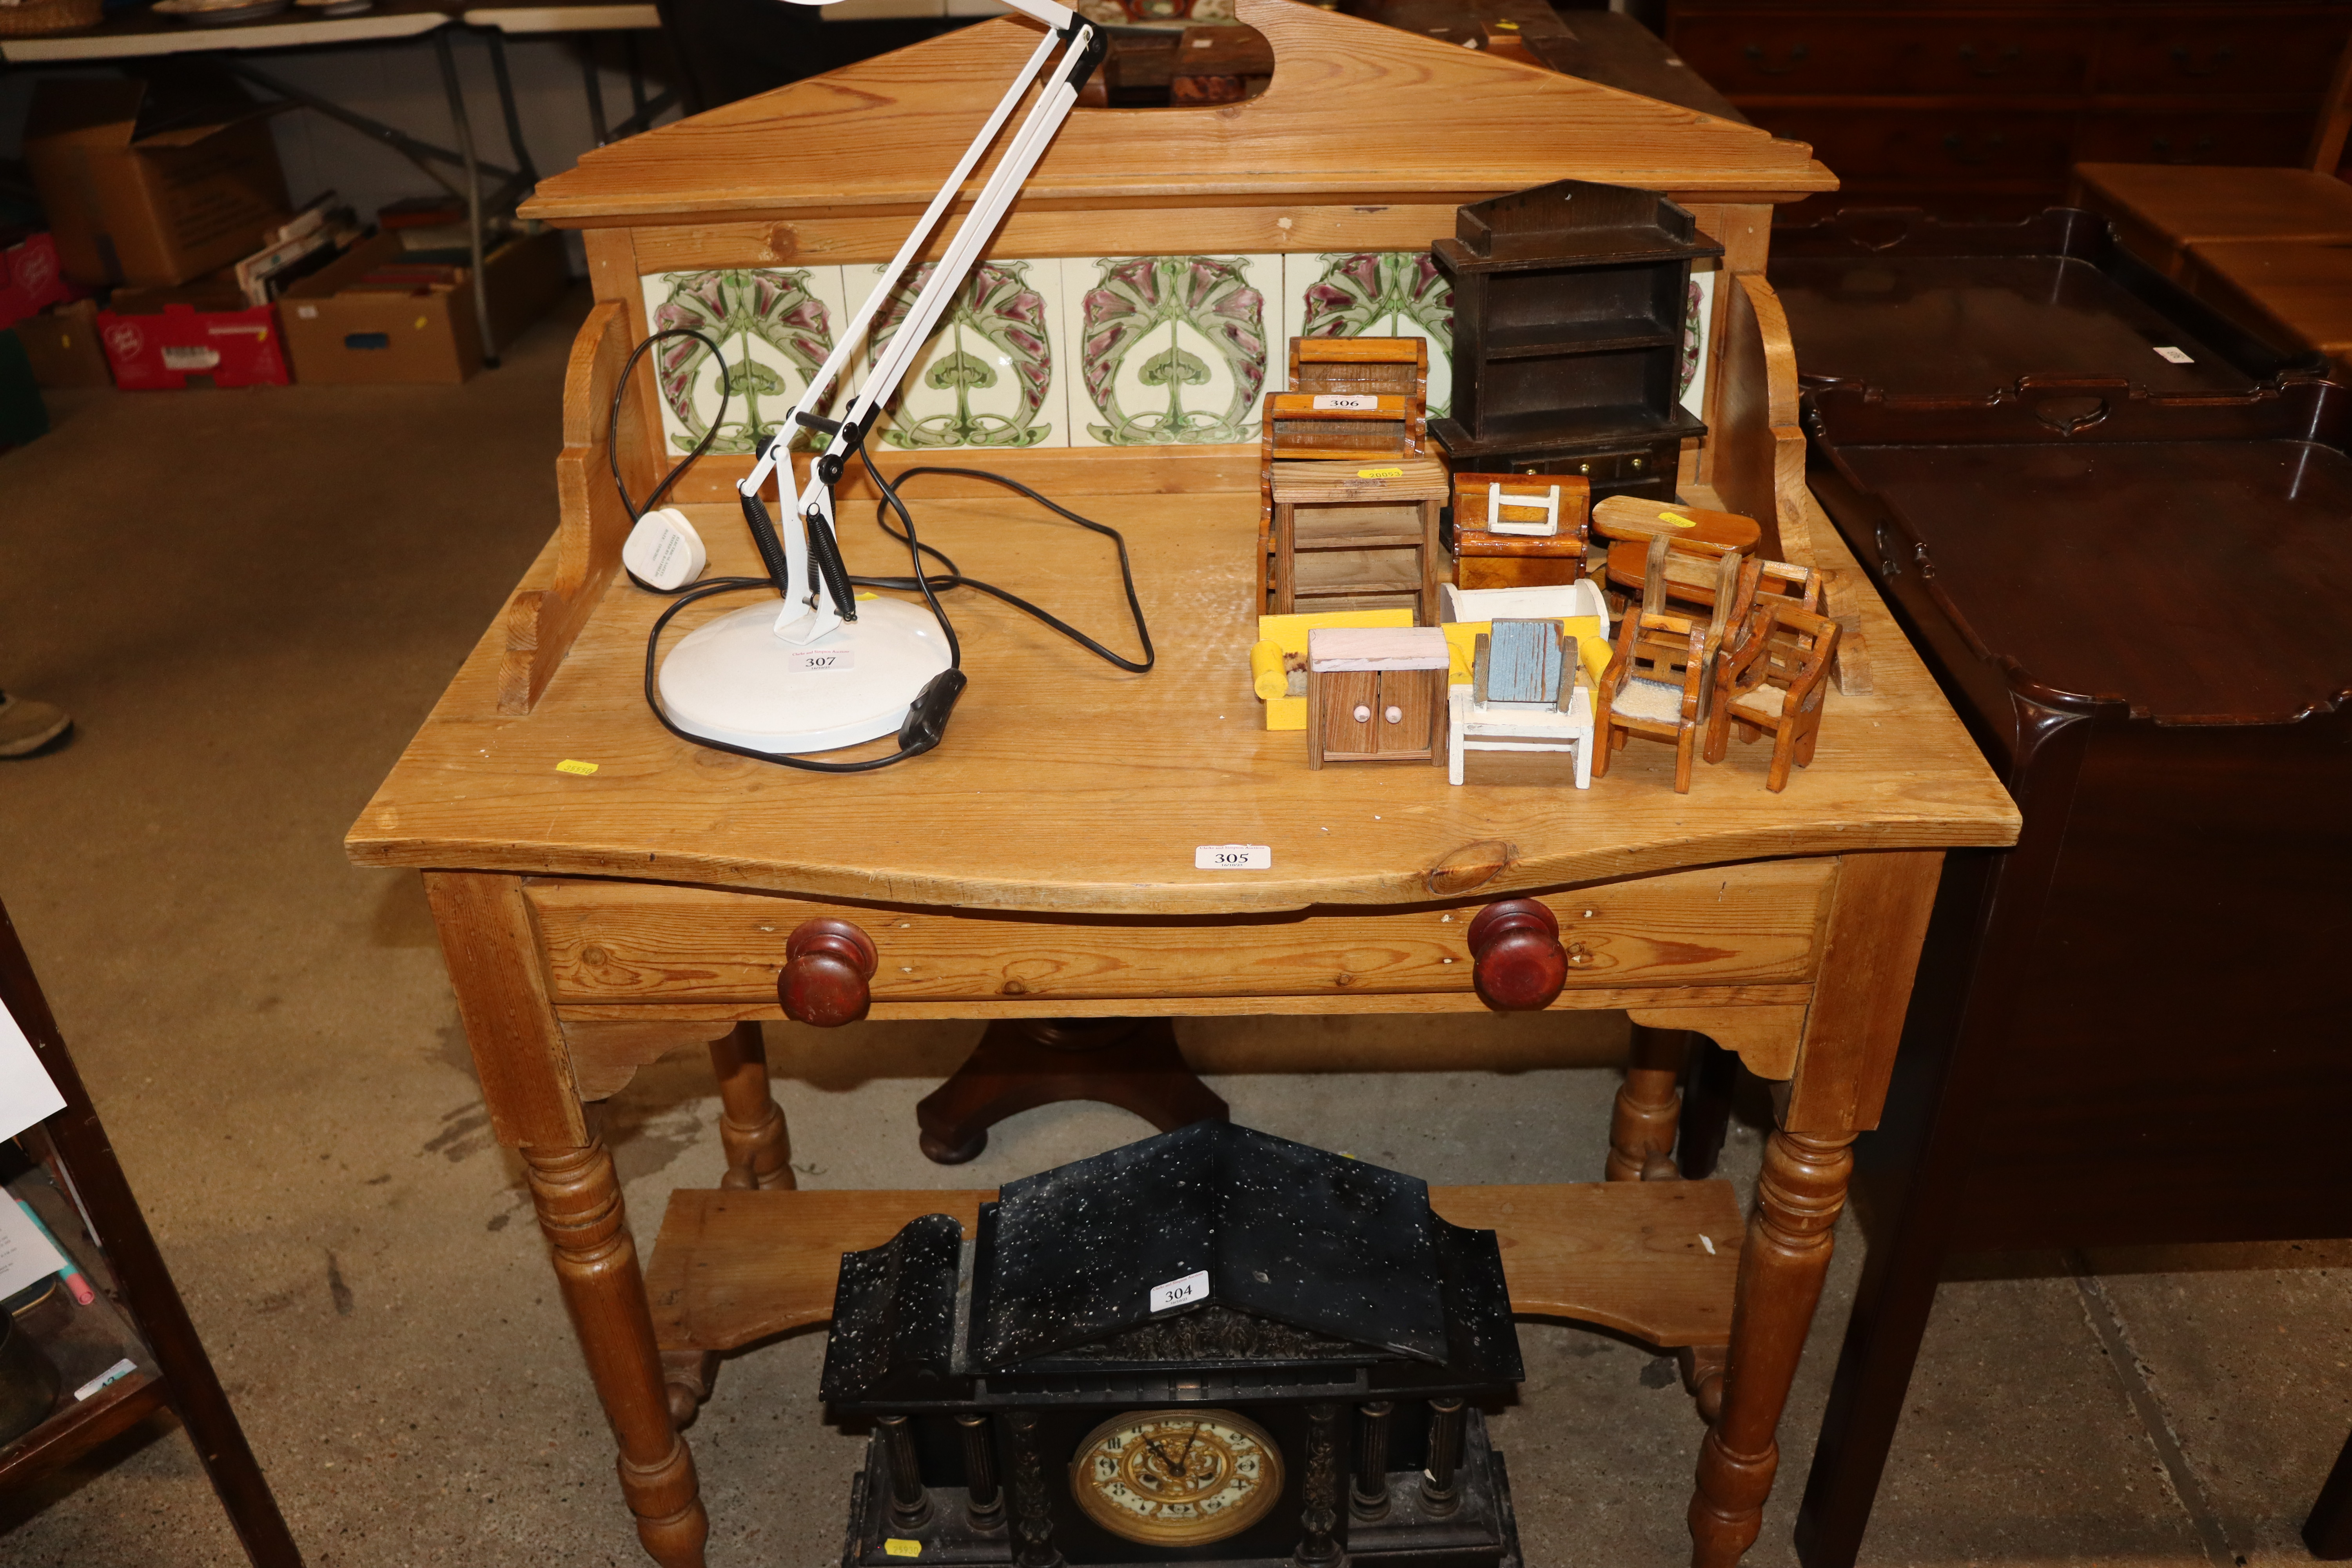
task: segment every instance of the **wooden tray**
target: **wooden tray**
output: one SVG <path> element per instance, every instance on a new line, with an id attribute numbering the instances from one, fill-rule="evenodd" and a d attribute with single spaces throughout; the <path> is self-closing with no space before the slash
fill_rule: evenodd
<path id="1" fill-rule="evenodd" d="M 2159 394 L 2236 393 L 2290 375 L 2325 374 L 2322 355 L 2273 346 L 2239 327 L 2120 246 L 2106 221 L 2080 209 L 2053 208 L 2020 223 L 1944 223 L 1915 209 L 1853 209 L 1815 224 L 1776 227 L 1768 273 L 1788 318 L 1802 378 L 1810 386 L 1854 383 L 1895 396 L 1990 393 L 2032 378 L 2112 378 L 2135 389 Z"/>

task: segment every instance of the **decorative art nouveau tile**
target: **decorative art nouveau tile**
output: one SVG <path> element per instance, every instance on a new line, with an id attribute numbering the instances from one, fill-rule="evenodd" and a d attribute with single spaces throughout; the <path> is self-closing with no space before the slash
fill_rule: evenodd
<path id="1" fill-rule="evenodd" d="M 1060 318 L 1063 286 L 1059 259 L 982 261 L 959 291 L 941 323 L 910 365 L 873 437 L 877 444 L 899 450 L 1057 447 L 1070 445 L 1060 345 L 1066 341 Z M 890 342 L 934 268 L 928 263 L 892 291 L 861 359 L 861 372 Z M 852 311 L 886 269 L 881 264 L 860 264 L 842 268 Z"/>
<path id="2" fill-rule="evenodd" d="M 1425 251 L 1375 253 L 1293 253 L 1285 258 L 1283 337 L 1274 354 L 1276 390 L 1287 374 L 1287 341 L 1290 337 L 1417 336 L 1429 340 L 1429 413 L 1433 417 L 1449 412 L 1452 386 L 1453 305 L 1451 289 Z"/>
<path id="3" fill-rule="evenodd" d="M 833 346 L 835 333 L 845 316 L 842 269 L 837 267 L 772 268 L 737 268 L 646 275 L 641 281 L 650 331 L 684 326 L 700 330 L 718 342 L 727 367 L 697 340 L 666 340 L 649 357 L 656 375 L 667 445 L 672 452 L 686 453 L 719 420 L 713 453 L 749 453 L 789 412 Z M 722 375 L 728 395 L 723 418 L 720 413 Z"/>
<path id="4" fill-rule="evenodd" d="M 1076 258 L 1062 260 L 1064 339 L 1072 373 L 1067 378 L 1071 444 L 1075 447 L 1254 443 L 1258 439 L 1258 411 L 1279 351 L 1283 258 L 1272 255 Z"/>
<path id="5" fill-rule="evenodd" d="M 1680 403 L 1685 409 L 1695 416 L 1704 416 L 1703 398 L 1708 362 L 1712 348 L 1713 303 L 1719 273 L 1714 263 L 1708 262 L 1692 271 L 1686 300 L 1684 350 L 1679 373 Z"/>

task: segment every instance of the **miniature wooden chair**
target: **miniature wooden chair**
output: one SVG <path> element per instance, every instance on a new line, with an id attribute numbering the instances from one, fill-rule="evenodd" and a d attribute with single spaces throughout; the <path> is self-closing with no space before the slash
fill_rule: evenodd
<path id="1" fill-rule="evenodd" d="M 1786 788 L 1791 766 L 1809 766 L 1815 749 L 1826 690 L 1825 682 L 1841 631 L 1838 624 L 1785 600 L 1767 597 L 1754 607 L 1733 643 L 1718 652 L 1704 757 L 1710 764 L 1724 759 L 1730 728 L 1737 724 L 1743 742 L 1753 742 L 1769 729 L 1775 736 L 1766 788 L 1776 793 Z"/>
<path id="2" fill-rule="evenodd" d="M 1675 790 L 1688 793 L 1699 728 L 1703 722 L 1716 646 L 1706 623 L 1686 616 L 1629 610 L 1622 619 L 1613 657 L 1596 689 L 1594 725 L 1600 744 L 1593 773 L 1606 775 L 1611 753 L 1635 733 L 1674 744 L 1676 752 Z"/>
<path id="3" fill-rule="evenodd" d="M 1594 714 L 1589 691 L 1577 683 L 1578 640 L 1565 635 L 1556 620 L 1503 620 L 1475 639 L 1472 684 L 1448 689 L 1448 779 L 1453 785 L 1464 783 L 1464 757 L 1468 751 L 1537 752 L 1568 751 L 1573 759 L 1575 788 L 1589 788 L 1593 768 Z"/>

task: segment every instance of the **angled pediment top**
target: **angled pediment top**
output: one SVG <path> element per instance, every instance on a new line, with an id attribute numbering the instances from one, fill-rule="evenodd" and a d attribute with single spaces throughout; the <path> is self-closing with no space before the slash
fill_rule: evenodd
<path id="1" fill-rule="evenodd" d="M 1785 199 L 1837 185 L 1807 147 L 1750 126 L 1288 0 L 1236 0 L 1237 16 L 1267 37 L 1276 62 L 1267 91 L 1245 102 L 1200 109 L 1076 109 L 1020 198 L 1025 207 L 1470 200 L 1567 177 L 1720 199 Z M 923 205 L 1036 45 L 1035 25 L 1009 17 L 992 20 L 667 125 L 586 154 L 575 168 L 541 182 L 523 215 L 565 225 L 777 217 Z"/>

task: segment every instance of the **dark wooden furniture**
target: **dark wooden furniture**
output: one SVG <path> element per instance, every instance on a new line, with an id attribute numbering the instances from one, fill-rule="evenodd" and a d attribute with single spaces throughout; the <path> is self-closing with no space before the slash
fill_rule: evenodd
<path id="1" fill-rule="evenodd" d="M 2023 377 L 2099 377 L 2148 394 L 2237 393 L 2288 374 L 2317 374 L 2324 361 L 2305 350 L 2283 350 L 2238 324 L 2126 247 L 2106 220 L 2080 209 L 2052 208 L 2014 222 L 1948 222 L 1915 209 L 1850 209 L 1815 223 L 1777 227 L 1769 277 L 1787 315 L 1807 385 L 1854 383 L 1893 396 L 1979 395 L 2013 386 Z"/>
<path id="2" fill-rule="evenodd" d="M 2252 241 L 2322 242 L 2352 238 L 2352 188 L 2336 177 L 2352 122 L 2352 42 L 2340 56 L 2301 164 L 2295 167 L 2262 169 L 2090 163 L 2076 165 L 2070 202 L 2109 217 L 2127 246 L 2174 277 L 2185 277 L 2189 255 L 2200 246 Z"/>
<path id="3" fill-rule="evenodd" d="M 2201 244 L 2192 248 L 2183 268 L 2184 280 L 2192 290 L 2229 316 L 2283 342 L 2324 355 L 2333 379 L 2352 382 L 2352 235 L 2324 241 L 2262 240 Z"/>
<path id="4" fill-rule="evenodd" d="M 1657 193 L 1567 179 L 1460 208 L 1455 235 L 1435 241 L 1430 255 L 1454 291 L 1451 413 L 1429 426 L 1455 466 L 1581 475 L 1595 499 L 1627 491 L 1671 500 L 1681 442 L 1705 435 L 1706 424 L 1681 407 L 1679 384 L 1694 260 L 1724 255 L 1722 246 L 1700 235 L 1690 213 Z"/>
<path id="5" fill-rule="evenodd" d="M 0 1448 L 0 1490 L 16 1490 L 61 1468 L 167 1405 L 178 1415 L 247 1553 L 257 1568 L 299 1568 L 301 1558 L 143 1219 L 4 908 L 0 908 L 0 1002 L 26 1033 L 66 1107 L 18 1136 L 29 1152 L 67 1181 L 27 1196 L 100 1294 L 89 1307 L 74 1306 L 62 1290 L 17 1322 L 47 1350 L 61 1373 L 57 1408 L 43 1424 Z M 83 1400 L 74 1391 L 121 1358 L 131 1359 L 135 1369 Z M 66 1191 L 79 1198 L 79 1215 Z"/>
<path id="6" fill-rule="evenodd" d="M 1806 216 L 1846 205 L 1916 205 L 1952 217 L 2018 217 L 2062 199 L 2077 162 L 2261 166 L 2291 163 L 2305 153 L 2333 66 L 2352 31 L 2352 7 L 2338 0 L 1672 0 L 1666 42 L 1756 123 L 1808 143 L 1842 177 L 1843 190 L 1794 210 Z"/>
<path id="7" fill-rule="evenodd" d="M 1943 1265 L 1951 1255 L 1987 1250 L 2352 1236 L 2352 1156 L 2339 1125 L 2352 1075 L 2336 986 L 2352 837 L 2342 805 L 2352 781 L 2352 633 L 2342 612 L 2352 587 L 2352 392 L 2307 382 L 2237 395 L 2168 398 L 2107 386 L 2053 386 L 2003 398 L 1874 400 L 1857 387 L 1816 391 L 1809 415 L 1813 489 L 1951 695 L 2024 811 L 2025 829 L 2013 851 L 1955 857 L 1939 895 L 1885 1123 L 1857 1158 L 1883 1200 L 1796 1532 L 1808 1568 L 1854 1563 Z M 2343 1486 L 2332 1486 L 2313 1529 L 2342 1545 Z"/>

